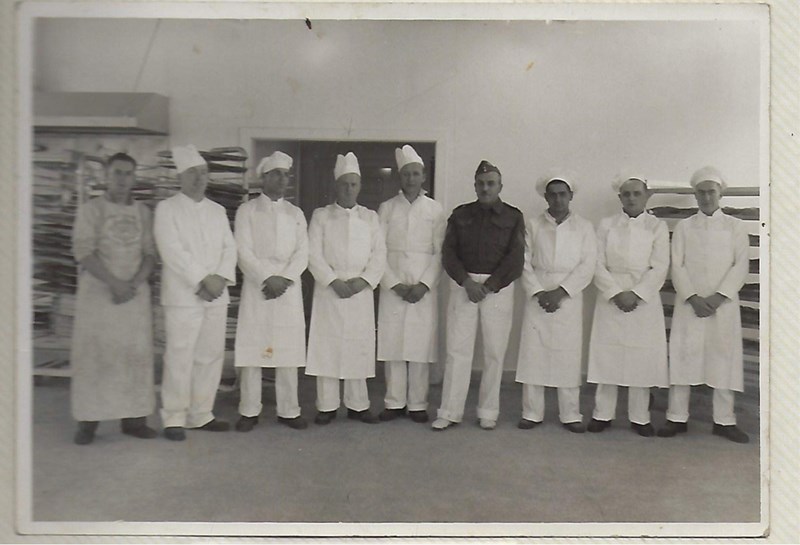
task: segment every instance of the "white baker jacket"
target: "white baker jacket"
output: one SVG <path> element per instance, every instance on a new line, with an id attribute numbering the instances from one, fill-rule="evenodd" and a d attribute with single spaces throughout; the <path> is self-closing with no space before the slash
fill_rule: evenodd
<path id="1" fill-rule="evenodd" d="M 749 245 L 747 227 L 742 220 L 726 215 L 719 208 L 711 217 L 700 212 L 679 222 L 674 229 L 672 244 L 672 278 L 676 294 L 669 349 L 670 363 L 670 383 L 682 385 L 706 384 L 710 387 L 743 391 L 743 359 L 741 321 L 738 292 L 742 287 L 749 269 L 748 254 Z M 694 294 L 707 298 L 717 292 L 727 297 L 712 316 L 704 318 L 697 317 L 687 299 Z"/>
<path id="2" fill-rule="evenodd" d="M 600 221 L 597 234 L 598 246 L 594 283 L 598 290 L 589 350 L 588 382 L 639 387 L 668 386 L 667 348 L 665 324 L 660 293 L 669 267 L 670 253 L 668 229 L 665 222 L 645 212 L 633 218 L 622 212 Z M 632 291 L 641 299 L 635 310 L 625 313 L 610 299 L 623 291 Z"/>
<path id="3" fill-rule="evenodd" d="M 547 211 L 537 217 L 527 221 L 525 263 L 522 275 L 522 283 L 526 296 L 516 380 L 521 383 L 558 387 L 579 387 L 581 382 L 582 325 L 583 291 L 591 281 L 594 273 L 596 256 L 596 242 L 593 227 L 588 221 L 572 212 L 560 225 Z M 547 314 L 533 297 L 536 292 L 552 290 L 560 286 L 569 294 L 562 299 L 559 310 Z"/>
<path id="4" fill-rule="evenodd" d="M 305 365 L 305 322 L 302 297 L 301 275 L 308 265 L 308 244 L 306 220 L 301 210 L 284 199 L 273 201 L 266 195 L 262 195 L 241 205 L 237 211 L 234 234 L 238 249 L 239 265 L 244 277 L 236 332 L 234 365 L 248 367 L 301 367 Z M 272 275 L 285 277 L 293 282 L 281 296 L 267 300 L 262 293 L 263 282 Z"/>
<path id="5" fill-rule="evenodd" d="M 206 198 L 197 202 L 180 192 L 159 203 L 155 211 L 154 226 L 154 236 L 163 265 L 161 275 L 161 304 L 165 306 L 206 306 L 227 305 L 229 301 L 227 286 L 221 296 L 208 303 L 196 295 L 200 281 L 210 274 L 218 274 L 224 278 L 228 286 L 235 284 L 236 246 L 225 210 L 222 206 Z"/>
<path id="6" fill-rule="evenodd" d="M 386 238 L 387 256 L 386 268 L 381 283 L 378 323 L 378 361 L 395 361 L 432 362 L 436 360 L 438 331 L 437 288 L 442 271 L 441 252 L 446 224 L 443 209 L 440 203 L 421 193 L 411 204 L 402 192 L 380 205 L 378 213 Z M 390 289 L 399 283 L 410 285 L 422 283 L 430 289 L 418 303 L 410 304 Z"/>
<path id="7" fill-rule="evenodd" d="M 376 213 L 360 205 L 346 210 L 336 203 L 314 210 L 309 228 L 309 269 L 315 279 L 306 373 L 310 375 L 346 379 L 359 379 L 373 377 L 375 369 L 375 321 L 373 291 L 378 285 L 385 269 L 386 251 L 384 236 Z M 362 278 L 372 287 L 346 299 L 340 298 L 329 284 L 336 279 L 346 280 L 358 277 Z"/>

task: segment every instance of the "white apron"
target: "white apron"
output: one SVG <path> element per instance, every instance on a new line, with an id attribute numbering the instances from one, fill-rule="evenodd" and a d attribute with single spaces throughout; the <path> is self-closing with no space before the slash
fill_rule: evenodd
<path id="1" fill-rule="evenodd" d="M 303 367 L 305 363 L 305 326 L 300 275 L 307 265 L 308 257 L 306 223 L 301 210 L 282 199 L 273 203 L 268 197 L 263 195 L 241 205 L 236 215 L 235 232 L 240 266 L 244 277 L 236 332 L 234 365 L 238 367 Z M 284 276 L 294 282 L 279 298 L 266 300 L 261 290 L 264 279 L 274 275 Z"/>
<path id="2" fill-rule="evenodd" d="M 147 282 L 140 284 L 133 299 L 121 304 L 113 304 L 110 287 L 86 270 L 80 271 L 70 360 L 73 371 L 71 383 L 72 415 L 78 421 L 94 421 L 145 416 L 153 412 L 155 405 L 150 287 Z M 125 206 L 116 205 L 100 197 L 87 203 L 78 215 L 73 235 L 73 253 L 78 261 L 95 252 L 107 269 L 116 277 L 127 280 L 136 274 L 146 253 L 154 255 L 151 227 L 151 214 L 141 203 Z"/>
<path id="3" fill-rule="evenodd" d="M 632 219 L 624 213 L 603 219 L 598 230 L 598 256 L 594 282 L 599 292 L 595 308 L 589 352 L 588 382 L 639 387 L 668 387 L 667 347 L 664 315 L 659 291 L 664 282 L 669 265 L 669 234 L 665 223 L 645 212 Z M 620 310 L 610 299 L 619 292 L 633 290 L 641 298 L 635 310 L 627 313 Z"/>
<path id="4" fill-rule="evenodd" d="M 411 204 L 402 193 L 381 204 L 378 212 L 383 229 L 386 235 L 387 265 L 381 284 L 378 324 L 378 361 L 395 361 L 434 362 L 437 356 L 438 323 L 437 288 L 441 272 L 441 250 L 445 226 L 443 210 L 439 203 L 422 194 Z M 421 300 L 413 304 L 407 303 L 390 288 L 399 283 L 413 285 L 421 282 L 428 286 L 429 290 Z"/>
<path id="5" fill-rule="evenodd" d="M 745 222 L 716 211 L 710 218 L 701 212 L 678 223 L 673 234 L 672 249 L 672 277 L 677 292 L 669 347 L 671 384 L 688 385 L 706 384 L 714 388 L 743 391 L 743 354 L 740 312 L 738 292 L 741 288 L 748 272 L 748 237 Z M 693 294 L 708 297 L 716 292 L 725 295 L 729 300 L 723 303 L 712 317 L 698 318 L 686 299 Z"/>
<path id="6" fill-rule="evenodd" d="M 309 268 L 315 279 L 314 295 L 310 328 L 306 374 L 341 379 L 363 379 L 375 376 L 375 320 L 373 290 L 378 284 L 385 268 L 386 251 L 384 238 L 376 213 L 358 205 L 348 211 L 334 204 L 315 210 L 309 229 Z M 367 288 L 347 299 L 340 299 L 330 284 L 335 278 L 346 280 L 360 276 L 369 283 L 372 289 Z"/>
<path id="7" fill-rule="evenodd" d="M 591 281 L 595 265 L 596 245 L 593 229 L 589 222 L 573 213 L 558 226 L 551 216 L 546 212 L 539 217 L 529 220 L 527 226 L 525 264 L 522 278 L 526 296 L 516 380 L 522 383 L 556 387 L 578 387 L 581 383 L 581 363 L 583 331 L 583 290 Z M 539 291 L 555 289 L 561 285 L 570 295 L 562 299 L 560 309 L 553 313 L 546 313 L 532 296 Z"/>

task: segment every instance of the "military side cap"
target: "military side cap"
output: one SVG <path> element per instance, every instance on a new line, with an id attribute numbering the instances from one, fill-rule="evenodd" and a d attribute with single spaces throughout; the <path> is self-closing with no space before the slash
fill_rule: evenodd
<path id="1" fill-rule="evenodd" d="M 476 176 L 480 174 L 484 174 L 490 172 L 495 172 L 501 174 L 499 170 L 496 166 L 485 160 L 482 160 L 478 166 L 474 176 Z"/>

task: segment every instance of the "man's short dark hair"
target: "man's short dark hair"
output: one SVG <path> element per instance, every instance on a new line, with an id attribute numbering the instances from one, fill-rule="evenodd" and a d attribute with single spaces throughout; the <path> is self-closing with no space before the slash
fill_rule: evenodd
<path id="1" fill-rule="evenodd" d="M 122 152 L 118 152 L 113 155 L 107 159 L 106 163 L 106 167 L 108 167 L 115 161 L 125 161 L 130 163 L 136 168 L 137 164 L 136 160 L 128 154 Z"/>

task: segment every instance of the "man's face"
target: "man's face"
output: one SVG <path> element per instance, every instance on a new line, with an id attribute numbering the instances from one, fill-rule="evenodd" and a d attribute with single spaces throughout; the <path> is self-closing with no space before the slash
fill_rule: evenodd
<path id="1" fill-rule="evenodd" d="M 403 166 L 399 173 L 401 189 L 406 196 L 414 198 L 418 195 L 425 180 L 424 166 L 419 163 L 410 163 L 404 166 Z"/>
<path id="2" fill-rule="evenodd" d="M 573 195 L 568 185 L 564 182 L 556 180 L 549 183 L 546 187 L 544 196 L 549 208 L 551 215 L 557 215 L 569 212 L 569 205 Z"/>
<path id="3" fill-rule="evenodd" d="M 632 217 L 636 217 L 644 211 L 647 202 L 650 196 L 650 194 L 645 185 L 641 180 L 631 179 L 623 183 L 620 187 L 618 196 L 626 214 Z"/>
<path id="4" fill-rule="evenodd" d="M 497 201 L 502 188 L 501 175 L 496 172 L 487 172 L 476 175 L 474 186 L 477 197 L 480 203 L 485 204 L 492 204 Z"/>
<path id="5" fill-rule="evenodd" d="M 714 213 L 719 207 L 719 203 L 721 196 L 721 189 L 718 183 L 711 181 L 704 181 L 699 183 L 695 187 L 695 195 L 698 206 L 703 213 L 710 215 Z"/>
<path id="6" fill-rule="evenodd" d="M 349 208 L 355 205 L 361 188 L 361 178 L 358 174 L 352 173 L 341 175 L 336 181 L 335 189 L 336 191 L 336 200 L 339 205 L 345 208 Z"/>
<path id="7" fill-rule="evenodd" d="M 281 198 L 284 197 L 290 181 L 289 170 L 282 168 L 276 168 L 262 174 L 261 178 L 262 182 L 262 189 L 263 193 L 271 197 Z"/>
<path id="8" fill-rule="evenodd" d="M 123 202 L 128 200 L 131 189 L 135 181 L 135 167 L 131 162 L 124 160 L 116 160 L 107 166 L 107 190 L 114 202 Z"/>
<path id="9" fill-rule="evenodd" d="M 200 166 L 192 167 L 188 169 L 180 174 L 181 192 L 198 202 L 204 198 L 206 189 L 208 182 L 208 168 L 206 164 Z"/>

